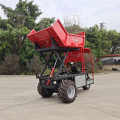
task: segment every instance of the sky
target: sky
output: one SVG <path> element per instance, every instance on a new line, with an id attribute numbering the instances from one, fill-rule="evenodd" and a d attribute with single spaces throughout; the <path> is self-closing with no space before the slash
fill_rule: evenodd
<path id="1" fill-rule="evenodd" d="M 37 21 L 44 17 L 51 17 L 49 18 L 55 17 L 55 19 L 60 19 L 61 22 L 64 23 L 64 20 L 67 19 L 75 20 L 82 28 L 88 27 L 86 28 L 94 26 L 95 24 L 99 25 L 104 22 L 104 26 L 107 30 L 114 29 L 118 31 L 119 33 L 120 29 L 120 0 L 34 0 L 34 4 L 36 4 L 40 7 L 38 8 L 44 13 L 38 17 Z M 14 9 L 19 0 L 0 0 L 0 3 L 4 4 L 6 6 L 10 7 Z M 6 18 L 1 8 L 0 9 L 0 16 L 4 19 Z M 29 1 L 31 0 L 27 0 Z"/>

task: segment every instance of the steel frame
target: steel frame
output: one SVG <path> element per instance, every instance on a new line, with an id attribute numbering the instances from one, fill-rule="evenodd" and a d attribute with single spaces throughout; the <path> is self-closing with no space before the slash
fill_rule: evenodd
<path id="1" fill-rule="evenodd" d="M 44 59 L 46 63 L 40 75 L 36 75 L 36 78 L 40 79 L 39 80 L 40 86 L 43 87 L 47 88 L 51 88 L 51 89 L 56 87 L 58 85 L 53 83 L 54 81 L 58 82 L 65 79 L 69 79 L 74 81 L 76 75 L 77 76 L 83 75 L 87 76 L 87 73 L 85 73 L 85 70 L 79 73 L 71 74 L 66 68 L 64 64 L 66 58 L 70 50 L 71 51 L 75 51 L 80 49 L 76 48 L 61 48 L 54 39 L 54 38 L 51 37 L 51 41 L 52 45 L 51 47 L 44 48 L 40 48 L 40 47 L 35 41 L 34 45 L 35 43 L 35 48 L 38 53 L 39 51 L 41 55 Z M 47 65 L 52 71 L 52 68 L 50 64 L 49 63 L 53 55 L 54 53 L 56 57 L 56 59 L 58 59 L 60 63 L 60 65 L 56 74 L 52 77 L 48 76 L 50 75 L 45 75 L 43 76 L 45 69 L 46 71 Z M 51 52 L 49 59 L 47 61 L 45 54 L 44 56 L 43 52 L 49 52 L 47 51 Z M 63 67 L 64 71 L 65 69 L 65 74 L 68 74 L 64 76 L 63 77 L 60 73 Z M 49 85 L 45 84 L 42 84 L 42 79 L 46 84 L 46 81 L 50 80 L 50 84 Z M 62 53 L 62 55 L 64 51 L 66 54 L 65 53 L 63 60 L 58 53 Z M 82 67 L 85 68 L 85 67 L 84 63 Z M 84 57 L 83 55 L 83 59 L 84 61 Z"/>

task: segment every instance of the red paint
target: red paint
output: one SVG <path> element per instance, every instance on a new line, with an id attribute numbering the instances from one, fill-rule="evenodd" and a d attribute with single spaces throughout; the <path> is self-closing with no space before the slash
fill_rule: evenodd
<path id="1" fill-rule="evenodd" d="M 94 79 L 93 67 L 93 63 L 91 54 L 91 50 L 88 48 L 79 48 L 79 50 L 77 51 L 73 51 L 69 52 L 66 59 L 64 64 L 67 65 L 67 63 L 72 62 L 74 62 L 76 65 L 76 62 L 81 62 L 82 64 L 82 72 L 85 73 L 85 62 L 91 62 L 92 66 L 92 74 Z M 89 60 L 85 60 L 84 57 L 84 53 L 89 53 L 90 57 L 89 55 L 90 59 Z M 64 54 L 65 56 L 65 53 Z"/>
<path id="2" fill-rule="evenodd" d="M 105 55 L 100 58 L 109 57 L 120 57 L 120 54 L 113 54 L 111 55 Z"/>
<path id="3" fill-rule="evenodd" d="M 47 85 L 49 85 L 50 81 L 49 79 L 47 82 Z"/>
<path id="4" fill-rule="evenodd" d="M 31 41 L 32 43 L 37 42 L 42 49 L 43 45 L 45 47 L 50 47 L 51 45 L 51 40 L 50 36 L 53 37 L 54 37 L 54 38 L 60 47 L 68 47 L 77 48 L 84 47 L 85 39 L 85 32 L 80 33 L 76 34 L 72 34 L 68 33 L 67 32 L 59 20 L 58 20 L 50 27 L 37 32 L 34 30 L 31 31 L 27 36 Z"/>
<path id="5" fill-rule="evenodd" d="M 82 62 L 84 60 L 83 56 L 84 58 L 83 53 L 90 53 L 90 49 L 88 48 L 79 48 L 79 50 L 77 51 L 73 51 L 69 52 L 65 61 L 65 63 L 70 62 Z M 65 53 L 64 54 L 65 56 Z"/>
<path id="6" fill-rule="evenodd" d="M 50 72 L 50 76 L 51 78 L 55 69 L 53 66 L 51 73 Z M 47 82 L 47 85 L 49 85 L 50 81 L 49 79 Z"/>

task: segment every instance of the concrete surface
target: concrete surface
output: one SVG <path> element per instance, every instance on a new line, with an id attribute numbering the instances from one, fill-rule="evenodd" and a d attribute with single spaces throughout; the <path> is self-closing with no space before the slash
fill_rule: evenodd
<path id="1" fill-rule="evenodd" d="M 69 104 L 65 104 L 61 102 L 58 98 L 56 94 L 55 94 L 50 98 L 46 98 L 46 99 L 39 96 L 36 90 L 36 88 L 38 81 L 35 77 L 36 76 L 0 76 L 0 120 L 120 120 L 120 72 L 116 73 L 104 74 L 95 75 L 95 84 L 91 86 L 90 90 L 86 91 L 79 89 L 78 94 L 76 99 L 73 103 Z"/>

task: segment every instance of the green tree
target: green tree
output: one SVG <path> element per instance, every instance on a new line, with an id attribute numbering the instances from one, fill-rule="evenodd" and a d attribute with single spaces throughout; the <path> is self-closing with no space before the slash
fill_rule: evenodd
<path id="1" fill-rule="evenodd" d="M 40 14 L 42 14 L 42 13 L 39 9 L 38 5 L 35 4 L 34 6 L 33 1 L 27 2 L 27 0 L 24 1 L 20 0 L 19 1 L 19 3 L 17 4 L 15 9 L 13 10 L 12 8 L 8 7 L 7 7 L 4 5 L 0 4 L 0 5 L 2 8 L 5 14 L 8 19 L 8 23 L 12 25 L 12 26 L 16 28 L 20 26 L 18 25 L 22 25 L 28 28 L 29 29 L 33 29 L 33 28 L 35 25 L 35 21 Z"/>
<path id="2" fill-rule="evenodd" d="M 6 33 L 8 31 L 0 30 L 0 60 L 1 62 L 8 53 L 9 53 L 10 49 L 10 43 L 9 45 L 8 41 L 6 41 L 6 36 L 7 38 Z"/>
<path id="3" fill-rule="evenodd" d="M 5 30 L 6 30 L 5 35 L 6 36 L 4 40 L 4 41 L 8 41 L 8 42 L 10 46 L 10 52 L 14 53 L 18 55 L 19 55 L 20 50 L 24 40 L 25 40 L 27 35 L 29 32 L 28 28 L 29 29 L 34 29 L 32 28 L 36 25 L 35 21 L 37 18 L 42 12 L 41 12 L 36 4 L 34 6 L 33 1 L 27 2 L 27 0 L 25 1 L 19 0 L 19 3 L 17 4 L 15 9 L 14 10 L 11 8 L 1 4 L 0 5 L 2 8 L 7 18 L 7 20 L 1 20 L 0 18 L 0 28 L 1 28 Z"/>
<path id="4" fill-rule="evenodd" d="M 5 55 L 5 60 L 1 66 L 0 70 L 0 74 L 8 74 L 6 75 L 18 74 L 20 71 L 19 58 L 19 56 L 15 54 L 10 53 L 10 55 L 9 53 L 6 57 Z"/>
<path id="5" fill-rule="evenodd" d="M 116 52 L 120 50 L 120 33 L 119 33 L 115 30 L 109 30 L 108 33 L 108 38 L 110 42 L 111 40 L 111 45 L 112 45 L 110 49 L 109 50 L 111 54 L 115 54 Z"/>
<path id="6" fill-rule="evenodd" d="M 72 26 L 68 26 L 64 28 L 68 31 L 67 32 L 74 34 L 81 33 L 79 32 L 84 32 L 85 30 L 78 25 L 73 24 Z"/>
<path id="7" fill-rule="evenodd" d="M 0 19 L 0 29 L 3 30 L 7 30 L 7 26 L 8 20 L 6 19 L 1 19 L 1 16 Z"/>
<path id="8" fill-rule="evenodd" d="M 32 60 L 35 49 L 35 47 L 31 41 L 27 39 L 26 41 L 25 39 L 25 41 L 20 52 L 20 61 L 23 66 L 26 66 L 26 63 L 30 61 L 31 58 Z"/>
<path id="9" fill-rule="evenodd" d="M 102 55 L 109 54 L 109 50 L 111 47 L 111 41 L 109 41 L 108 36 L 108 32 L 107 31 L 103 29 L 104 30 L 100 29 L 99 28 L 96 24 L 94 27 L 89 27 L 91 28 L 86 29 L 86 47 L 92 48 L 91 49 L 94 55 L 100 58 Z"/>
<path id="10" fill-rule="evenodd" d="M 34 28 L 36 31 L 37 31 L 47 28 L 51 26 L 51 24 L 55 22 L 55 18 L 54 17 L 52 18 L 43 18 L 38 22 Z"/>
<path id="11" fill-rule="evenodd" d="M 30 60 L 32 61 L 27 62 L 27 67 L 29 71 L 30 72 L 36 74 L 40 73 L 42 71 L 43 67 L 42 62 L 41 62 L 39 57 L 35 55 L 34 55 L 32 59 Z"/>
<path id="12" fill-rule="evenodd" d="M 42 13 L 38 6 L 39 5 L 34 4 L 33 1 L 29 1 L 29 3 L 27 0 L 21 1 L 23 0 L 19 0 L 18 4 L 17 4 L 15 9 L 13 9 L 2 4 L 0 4 L 0 6 L 3 10 L 5 15 L 6 15 L 7 19 L 2 19 L 0 16 L 0 63 L 5 60 L 5 56 L 6 56 L 10 53 L 17 54 L 20 58 L 20 60 L 22 68 L 26 69 L 26 62 L 31 60 L 33 57 L 35 53 L 34 52 L 34 45 L 26 38 L 31 29 L 35 28 L 38 30 L 48 27 L 53 23 L 55 18 L 45 18 L 41 19 L 38 23 L 35 22 L 39 15 L 43 14 Z M 43 25 L 44 22 L 44 27 L 40 25 Z M 37 53 L 36 55 L 38 55 Z"/>

